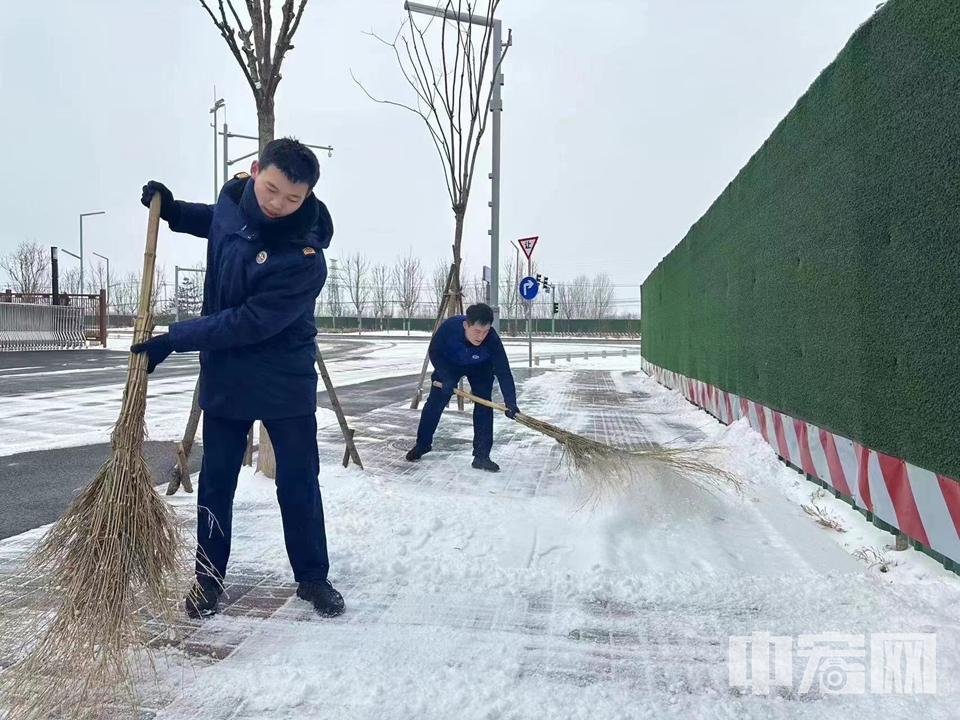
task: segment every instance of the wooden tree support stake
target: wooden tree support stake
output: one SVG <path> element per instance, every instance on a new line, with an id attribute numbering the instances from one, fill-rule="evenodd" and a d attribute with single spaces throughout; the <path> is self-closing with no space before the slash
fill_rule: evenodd
<path id="1" fill-rule="evenodd" d="M 344 461 L 344 467 L 347 467 L 347 458 L 351 459 L 359 468 L 364 469 L 354 442 L 354 432 L 348 426 L 334 386 L 328 372 L 318 345 L 316 352 L 316 360 L 331 404 L 336 414 L 346 445 Z"/>

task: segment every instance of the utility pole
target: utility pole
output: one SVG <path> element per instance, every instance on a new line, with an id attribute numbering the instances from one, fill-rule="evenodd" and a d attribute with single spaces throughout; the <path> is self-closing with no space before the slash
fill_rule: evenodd
<path id="1" fill-rule="evenodd" d="M 214 154 L 213 163 L 213 177 L 214 189 L 213 202 L 216 203 L 218 199 L 220 186 L 218 182 L 218 167 L 217 148 L 218 144 L 217 135 L 217 114 L 220 109 L 225 107 L 225 102 L 223 98 L 218 99 L 215 85 L 214 88 L 214 104 L 210 111 L 213 116 L 213 150 Z M 223 183 L 227 182 L 225 173 L 223 177 Z"/>
<path id="2" fill-rule="evenodd" d="M 80 233 L 79 237 L 80 251 L 79 255 L 80 267 L 80 281 L 79 288 L 81 296 L 84 292 L 84 281 L 83 252 L 83 221 L 84 217 L 105 214 L 105 211 L 95 211 L 97 212 L 80 213 Z"/>

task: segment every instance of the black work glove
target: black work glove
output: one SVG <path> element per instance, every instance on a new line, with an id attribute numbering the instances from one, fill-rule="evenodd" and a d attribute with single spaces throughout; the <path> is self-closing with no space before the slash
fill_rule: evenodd
<path id="1" fill-rule="evenodd" d="M 160 217 L 165 221 L 170 222 L 174 222 L 179 219 L 180 209 L 172 193 L 166 186 L 159 182 L 151 180 L 143 188 L 141 201 L 144 206 L 149 208 L 150 203 L 154 195 L 159 193 L 161 200 Z"/>
<path id="2" fill-rule="evenodd" d="M 168 332 L 154 337 L 142 343 L 136 344 L 131 347 L 131 352 L 135 354 L 146 353 L 148 357 L 148 374 L 152 373 L 156 368 L 160 364 L 173 352 L 172 344 Z"/>
<path id="3" fill-rule="evenodd" d="M 507 403 L 507 409 L 505 412 L 506 417 L 512 420 L 516 420 L 516 415 L 520 413 L 520 411 L 515 401 L 511 403 Z"/>

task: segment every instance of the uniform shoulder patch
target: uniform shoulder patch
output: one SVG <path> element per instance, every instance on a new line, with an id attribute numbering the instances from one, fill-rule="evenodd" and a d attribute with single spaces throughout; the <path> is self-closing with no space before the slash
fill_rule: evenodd
<path id="1" fill-rule="evenodd" d="M 304 247 L 302 252 L 304 256 L 312 256 L 316 254 L 316 252 L 314 248 L 307 246 L 309 247 Z"/>
<path id="2" fill-rule="evenodd" d="M 236 179 L 245 179 L 250 177 L 249 173 L 243 172 L 239 172 L 233 177 Z"/>

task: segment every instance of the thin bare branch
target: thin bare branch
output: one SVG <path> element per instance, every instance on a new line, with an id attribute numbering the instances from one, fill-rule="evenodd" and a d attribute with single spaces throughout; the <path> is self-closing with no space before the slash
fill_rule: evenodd
<path id="1" fill-rule="evenodd" d="M 351 70 L 350 69 L 351 77 L 369 99 L 379 104 L 392 106 L 404 109 L 418 116 L 426 125 L 430 133 L 442 162 L 446 163 L 442 147 L 442 140 L 438 134 L 430 124 L 428 117 L 424 113 L 419 110 L 398 102 L 380 99 L 373 96 L 355 76 Z M 449 178 L 445 172 L 445 177 L 451 198 L 454 197 Z"/>
<path id="2" fill-rule="evenodd" d="M 250 10 L 252 24 L 250 29 L 245 29 L 233 4 L 232 0 L 227 0 L 228 5 L 236 21 L 238 27 L 237 31 L 242 43 L 242 50 L 246 60 L 249 73 L 253 80 L 254 87 L 261 82 L 261 74 L 258 66 L 259 48 L 255 49 L 251 42 L 251 36 L 257 37 L 257 24 L 253 9 L 250 8 L 250 2 L 247 3 Z M 221 1 L 221 12 L 223 12 L 222 3 Z M 256 0 L 252 0 L 255 6 Z M 255 7 L 259 11 L 259 5 Z M 226 21 L 225 14 L 223 19 Z"/>
<path id="3" fill-rule="evenodd" d="M 226 17 L 226 12 L 223 4 L 223 0 L 220 0 L 219 7 L 221 14 L 221 20 L 217 20 L 216 16 L 207 4 L 205 0 L 199 0 L 202 6 L 208 13 L 224 39 L 241 68 L 256 98 L 259 92 L 246 64 L 240 49 L 236 42 L 233 29 L 230 25 Z"/>
<path id="4" fill-rule="evenodd" d="M 263 54 L 262 56 L 264 68 L 270 68 L 271 64 L 272 42 L 273 44 L 272 32 L 271 0 L 263 0 L 264 31 Z"/>
<path id="5" fill-rule="evenodd" d="M 246 0 L 246 5 L 251 21 L 251 31 L 248 37 L 252 35 L 255 51 L 255 55 L 258 61 L 258 76 L 262 78 L 269 75 L 269 66 L 265 64 L 265 55 L 264 50 L 266 46 L 264 40 L 264 28 L 263 30 L 264 19 L 259 0 Z"/>
<path id="6" fill-rule="evenodd" d="M 404 37 L 403 39 L 406 49 L 408 60 L 413 67 L 419 83 L 424 92 L 426 103 L 436 123 L 442 143 L 447 163 L 450 167 L 450 172 L 454 176 L 453 185 L 454 190 L 451 195 L 451 203 L 456 204 L 456 198 L 459 194 L 459 185 L 456 181 L 456 157 L 453 152 L 452 145 L 453 141 L 452 137 L 448 138 L 442 132 L 443 125 L 438 113 L 436 99 L 439 92 L 438 81 L 434 72 L 432 63 L 425 41 L 423 43 L 426 66 L 431 69 L 432 82 L 426 76 L 426 72 L 419 51 L 419 44 L 413 41 L 414 52 L 411 54 L 410 45 Z M 423 41 L 426 29 L 422 30 L 416 27 L 411 13 L 410 18 L 411 27 L 417 31 Z M 444 109 L 452 118 L 453 112 L 453 107 Z M 413 61 L 416 54 L 416 63 Z"/>
<path id="7" fill-rule="evenodd" d="M 287 52 L 293 48 L 291 41 L 299 26 L 307 1 L 301 0 L 296 13 L 294 14 L 294 0 L 284 0 L 282 8 L 282 22 L 278 32 L 270 78 L 268 78 L 267 86 L 270 93 L 274 92 L 282 76 L 280 72 L 282 62 Z"/>

